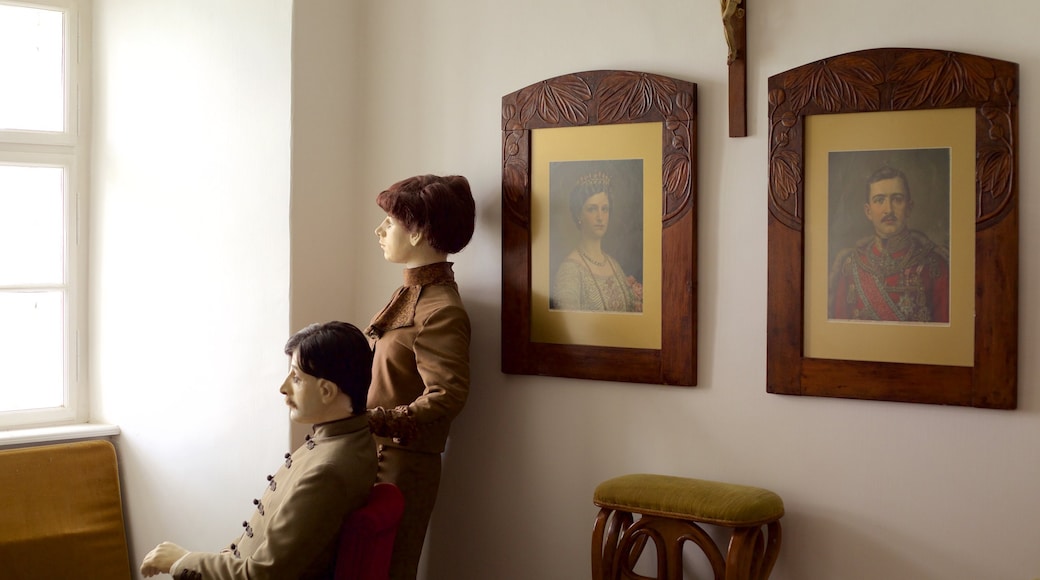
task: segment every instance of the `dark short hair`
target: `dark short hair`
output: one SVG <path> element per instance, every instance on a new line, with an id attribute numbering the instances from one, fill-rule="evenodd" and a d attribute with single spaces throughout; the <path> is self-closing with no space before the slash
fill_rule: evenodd
<path id="1" fill-rule="evenodd" d="M 606 193 L 608 200 L 613 201 L 613 192 L 610 181 L 610 176 L 602 172 L 596 172 L 581 176 L 578 180 L 574 188 L 570 191 L 569 198 L 569 205 L 573 221 L 578 224 L 585 201 L 590 197 L 599 193 Z"/>
<path id="2" fill-rule="evenodd" d="M 877 182 L 889 179 L 901 179 L 906 190 L 906 195 L 908 202 L 911 198 L 910 187 L 909 182 L 904 172 L 898 169 L 886 165 L 877 170 L 868 178 L 866 186 L 866 200 L 869 204 L 870 198 L 870 186 Z"/>
<path id="3" fill-rule="evenodd" d="M 353 414 L 360 414 L 366 411 L 368 393 L 372 375 L 373 353 L 368 341 L 358 328 L 346 322 L 333 321 L 311 324 L 291 336 L 285 344 L 284 351 L 287 356 L 298 351 L 298 363 L 302 371 L 317 378 L 331 381 L 345 394 L 351 398 Z"/>
<path id="4" fill-rule="evenodd" d="M 475 226 L 475 203 L 468 180 L 464 176 L 454 175 L 450 176 L 420 175 L 397 182 L 377 196 L 376 203 L 389 215 L 404 225 L 409 231 L 421 233 L 434 249 L 449 254 L 460 252 L 471 240 Z"/>

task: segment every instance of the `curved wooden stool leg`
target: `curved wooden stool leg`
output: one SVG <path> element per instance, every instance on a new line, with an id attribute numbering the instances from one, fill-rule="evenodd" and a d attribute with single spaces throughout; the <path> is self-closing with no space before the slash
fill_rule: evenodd
<path id="1" fill-rule="evenodd" d="M 609 578 L 642 579 L 647 577 L 636 574 L 634 568 L 648 540 L 654 542 L 657 554 L 657 574 L 654 578 L 658 580 L 683 580 L 683 550 L 687 542 L 691 542 L 698 546 L 707 558 L 712 569 L 715 580 L 725 580 L 726 562 L 721 551 L 710 536 L 695 522 L 665 517 L 643 515 L 620 539 L 615 559 L 607 564 Z"/>
<path id="2" fill-rule="evenodd" d="M 782 539 L 782 533 L 780 521 L 774 521 L 769 523 L 767 527 L 768 531 L 767 545 L 762 559 L 757 578 L 762 580 L 766 580 L 769 576 L 778 558 Z"/>
<path id="3" fill-rule="evenodd" d="M 591 568 L 593 580 L 606 580 L 604 564 L 604 536 L 607 523 L 612 510 L 603 507 L 599 512 L 596 518 L 592 537 L 591 550 Z"/>
<path id="4" fill-rule="evenodd" d="M 726 580 L 766 580 L 771 572 L 779 553 L 781 538 L 781 529 L 778 520 L 767 524 L 767 531 L 764 535 L 762 526 L 734 528 L 730 541 L 726 560 Z"/>
<path id="5" fill-rule="evenodd" d="M 594 527 L 591 556 L 593 580 L 683 580 L 683 550 L 687 541 L 696 544 L 707 558 L 715 580 L 767 580 L 779 555 L 781 540 L 780 518 L 784 515 L 783 501 L 777 494 L 761 488 L 682 477 L 652 474 L 630 474 L 609 479 L 598 485 L 593 495 L 593 503 L 601 508 Z M 634 571 L 649 541 L 654 543 L 656 555 L 656 577 L 644 576 Z M 726 555 L 701 525 L 717 526 L 731 531 Z"/>
<path id="6" fill-rule="evenodd" d="M 597 516 L 593 532 L 591 552 L 592 576 L 593 580 L 614 580 L 615 575 L 613 567 L 620 540 L 625 534 L 632 524 L 633 518 L 632 514 L 628 512 L 606 508 L 602 508 Z"/>

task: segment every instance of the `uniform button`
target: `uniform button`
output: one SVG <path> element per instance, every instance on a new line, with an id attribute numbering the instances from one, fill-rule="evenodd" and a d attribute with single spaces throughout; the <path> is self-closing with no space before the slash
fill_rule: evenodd
<path id="1" fill-rule="evenodd" d="M 269 487 L 271 491 L 275 491 L 277 488 L 277 484 L 275 480 L 273 475 L 269 475 L 268 474 L 267 479 L 269 482 Z"/>
<path id="2" fill-rule="evenodd" d="M 291 453 L 286 453 L 284 457 L 285 457 L 285 467 L 290 468 L 292 464 L 292 458 Z"/>
<path id="3" fill-rule="evenodd" d="M 264 515 L 264 507 L 262 503 L 259 499 L 253 499 L 253 504 L 258 507 L 257 508 L 260 515 Z"/>

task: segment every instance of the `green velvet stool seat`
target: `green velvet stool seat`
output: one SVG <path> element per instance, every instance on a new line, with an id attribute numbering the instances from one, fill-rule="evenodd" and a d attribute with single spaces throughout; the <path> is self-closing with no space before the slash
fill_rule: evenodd
<path id="1" fill-rule="evenodd" d="M 657 580 L 683 580 L 683 546 L 690 540 L 703 551 L 712 568 L 715 580 L 764 580 L 768 578 L 779 554 L 781 535 L 780 519 L 784 514 L 783 501 L 776 493 L 760 488 L 673 476 L 646 474 L 631 474 L 610 479 L 597 486 L 593 500 L 595 505 L 601 508 L 596 520 L 592 540 L 592 568 L 594 580 L 653 580 L 633 571 L 647 542 L 654 541 L 657 555 Z M 721 526 L 732 530 L 726 556 L 699 524 Z M 639 514 L 639 519 L 634 521 L 633 514 Z"/>

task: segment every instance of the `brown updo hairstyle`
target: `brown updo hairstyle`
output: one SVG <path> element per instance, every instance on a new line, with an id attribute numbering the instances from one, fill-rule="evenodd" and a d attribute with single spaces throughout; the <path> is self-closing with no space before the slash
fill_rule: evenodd
<path id="1" fill-rule="evenodd" d="M 434 249 L 449 254 L 459 253 L 472 239 L 475 225 L 475 203 L 467 178 L 457 175 L 447 176 L 421 175 L 399 181 L 377 196 L 376 203 L 389 215 L 402 224 L 411 232 L 420 232 Z"/>

